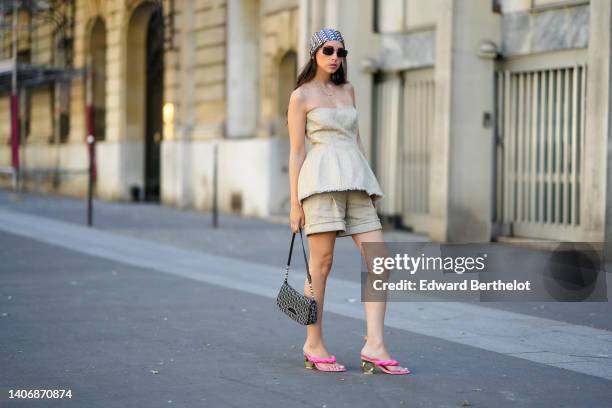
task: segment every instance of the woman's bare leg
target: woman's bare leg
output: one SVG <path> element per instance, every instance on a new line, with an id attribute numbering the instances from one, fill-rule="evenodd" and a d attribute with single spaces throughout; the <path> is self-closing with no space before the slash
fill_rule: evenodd
<path id="1" fill-rule="evenodd" d="M 384 321 L 386 309 L 386 301 L 376 301 L 374 302 L 363 302 L 365 310 L 367 325 L 367 340 L 361 351 L 361 353 L 367 356 L 379 359 L 392 359 L 385 347 L 383 335 L 384 331 Z M 363 250 L 361 244 L 365 242 L 384 242 L 383 233 L 381 229 L 352 235 L 354 241 L 363 256 L 364 256 Z M 404 368 L 400 366 L 386 366 L 390 370 L 403 370 Z"/>
<path id="2" fill-rule="evenodd" d="M 336 237 L 336 231 L 329 231 L 331 232 L 316 233 L 308 235 L 309 249 L 309 269 L 312 279 L 312 285 L 317 303 L 318 310 L 317 317 L 317 322 L 306 326 L 307 330 L 307 337 L 303 347 L 303 351 L 311 355 L 324 358 L 332 356 L 326 349 L 322 333 L 323 308 L 326 282 L 332 266 L 334 248 Z M 304 285 L 304 294 L 310 297 L 311 293 L 307 278 Z M 333 366 L 338 367 L 344 367 L 340 364 L 319 364 L 323 367 Z"/>

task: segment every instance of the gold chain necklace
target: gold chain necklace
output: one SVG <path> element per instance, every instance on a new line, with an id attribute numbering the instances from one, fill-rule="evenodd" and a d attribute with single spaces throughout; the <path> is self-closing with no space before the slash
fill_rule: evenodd
<path id="1" fill-rule="evenodd" d="M 332 93 L 330 94 L 327 93 L 323 85 L 324 84 L 319 83 L 319 81 L 316 81 L 320 88 L 322 89 L 323 93 L 329 97 L 336 95 L 334 94 L 336 93 L 332 91 Z"/>

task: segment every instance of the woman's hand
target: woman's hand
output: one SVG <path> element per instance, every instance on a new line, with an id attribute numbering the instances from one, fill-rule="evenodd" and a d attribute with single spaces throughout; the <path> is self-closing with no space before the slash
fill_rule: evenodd
<path id="1" fill-rule="evenodd" d="M 304 227 L 305 221 L 305 217 L 303 209 L 301 205 L 297 204 L 292 204 L 290 214 L 290 224 L 291 230 L 294 234 Z"/>

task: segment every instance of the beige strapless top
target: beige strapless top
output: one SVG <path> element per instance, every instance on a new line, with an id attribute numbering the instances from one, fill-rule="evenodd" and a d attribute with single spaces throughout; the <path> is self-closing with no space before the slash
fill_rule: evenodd
<path id="1" fill-rule="evenodd" d="M 320 192 L 354 190 L 364 190 L 372 197 L 373 201 L 381 199 L 384 195 L 376 178 L 367 160 L 360 150 L 357 141 L 357 109 L 351 105 L 341 107 L 318 107 L 309 111 L 306 116 L 306 136 L 312 145 L 302 165 L 298 178 L 298 198 L 301 204 L 303 199 L 309 196 Z"/>

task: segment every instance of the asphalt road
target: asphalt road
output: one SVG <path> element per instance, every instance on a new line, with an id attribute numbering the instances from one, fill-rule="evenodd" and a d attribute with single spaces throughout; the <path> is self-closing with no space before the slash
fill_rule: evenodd
<path id="1" fill-rule="evenodd" d="M 0 235 L 0 406 L 33 407 L 156 407 L 161 406 L 202 407 L 274 407 L 278 406 L 351 407 L 391 406 L 426 407 L 601 407 L 612 406 L 611 355 L 601 353 L 567 364 L 579 364 L 592 374 L 561 368 L 563 361 L 537 362 L 528 353 L 541 354 L 545 339 L 528 338 L 522 350 L 504 350 L 499 347 L 515 342 L 486 344 L 474 337 L 474 344 L 425 326 L 411 326 L 400 312 L 411 305 L 390 305 L 386 343 L 393 356 L 414 372 L 410 376 L 361 375 L 358 356 L 366 323 L 355 311 L 360 305 L 332 301 L 334 294 L 345 294 L 339 289 L 330 292 L 330 310 L 326 312 L 324 326 L 328 348 L 349 371 L 342 373 L 324 373 L 303 369 L 301 353 L 305 330 L 277 311 L 269 282 L 279 282 L 288 244 L 289 231 L 287 225 L 221 215 L 219 231 L 211 228 L 209 214 L 150 205 L 96 202 L 95 228 L 90 233 L 82 229 L 85 208 L 82 201 L 52 196 L 27 195 L 14 202 L 6 191 L 0 191 L 0 212 L 5 216 Z M 542 324 L 559 323 L 559 336 L 551 347 L 570 341 L 576 356 L 589 353 L 589 347 L 610 336 L 610 303 L 574 304 L 507 304 L 480 305 L 471 315 L 460 314 L 453 324 L 465 325 L 467 331 L 480 330 L 473 320 L 498 319 L 501 326 L 522 328 L 520 321 L 503 321 L 509 315 Z M 359 256 L 349 237 L 337 241 L 333 275 L 341 282 L 358 282 Z M 8 389 L 72 389 L 72 400 L 7 400 Z M 416 235 L 388 232 L 387 239 L 414 240 Z M 261 272 L 250 279 L 241 269 L 247 265 Z M 32 231 L 7 231 L 19 225 L 31 225 Z M 459 304 L 451 304 L 450 310 L 470 310 Z M 423 313 L 443 310 L 424 305 Z M 259 289 L 258 280 L 269 285 Z M 599 357 L 598 366 L 590 362 Z"/>

